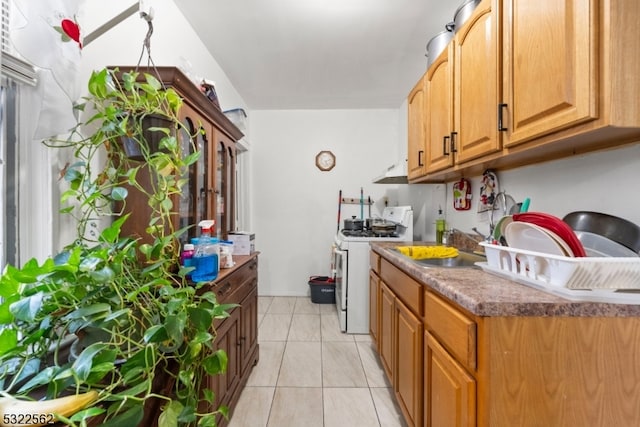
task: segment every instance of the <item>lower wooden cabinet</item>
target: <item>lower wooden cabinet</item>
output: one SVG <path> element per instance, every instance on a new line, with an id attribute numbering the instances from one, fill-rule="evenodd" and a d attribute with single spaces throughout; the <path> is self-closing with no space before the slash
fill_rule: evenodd
<path id="1" fill-rule="evenodd" d="M 476 383 L 474 378 L 458 363 L 449 354 L 439 342 L 425 330 L 424 347 L 424 425 L 431 427 L 476 427 Z"/>
<path id="2" fill-rule="evenodd" d="M 216 337 L 214 344 L 217 348 L 225 350 L 228 357 L 228 363 L 226 373 L 209 377 L 209 387 L 215 394 L 215 407 L 222 405 L 228 406 L 231 415 L 252 369 L 258 361 L 259 356 L 257 330 L 258 332 L 257 315 L 257 273 L 258 261 L 257 256 L 234 257 L 238 266 L 231 270 L 222 270 L 220 276 L 213 286 L 213 290 L 216 294 L 219 302 L 227 304 L 240 304 L 229 311 L 229 317 L 214 322 Z M 219 427 L 227 425 L 227 420 L 221 417 L 217 421 Z"/>
<path id="3" fill-rule="evenodd" d="M 370 273 L 370 289 L 377 294 L 375 304 L 371 304 L 371 319 L 377 319 L 377 348 L 383 368 L 393 388 L 396 399 L 408 426 L 451 427 L 471 427 L 476 425 L 476 383 L 473 374 L 476 364 L 476 325 L 474 321 L 441 298 L 429 292 L 415 280 L 387 261 L 382 258 L 379 272 L 373 269 Z"/>
<path id="4" fill-rule="evenodd" d="M 383 367 L 391 383 L 394 384 L 394 370 L 393 370 L 395 359 L 394 352 L 395 308 L 394 309 L 395 300 L 395 296 L 391 290 L 381 281 L 380 292 L 380 299 L 379 312 L 378 316 L 380 320 L 380 329 L 378 345 L 378 349 Z"/>
<path id="5" fill-rule="evenodd" d="M 251 287 L 250 293 L 244 298 L 240 304 L 240 316 L 241 331 L 239 339 L 240 345 L 241 375 L 243 376 L 255 365 L 257 354 L 257 312 L 258 308 L 257 289 L 257 278 L 254 278 L 249 286 Z"/>
<path id="6" fill-rule="evenodd" d="M 373 344 L 377 345 L 379 333 L 379 321 L 378 314 L 379 308 L 380 280 L 377 274 L 372 270 L 370 271 L 369 286 L 369 310 L 370 316 L 369 327 L 369 331 Z"/>
<path id="7" fill-rule="evenodd" d="M 381 258 L 380 255 L 370 250 L 370 261 L 369 300 L 369 311 L 370 315 L 369 330 L 373 345 L 377 346 L 380 330 L 380 319 L 378 315 L 380 307 L 380 276 L 379 278 L 380 270 L 380 262 Z"/>
<path id="8" fill-rule="evenodd" d="M 395 396 L 409 426 L 421 426 L 423 413 L 423 335 L 422 320 L 418 313 L 414 313 L 403 301 L 399 296 L 407 286 L 411 287 L 412 283 L 398 282 L 385 278 L 385 273 L 390 273 L 389 269 L 394 267 L 387 263 L 383 262 L 380 281 L 379 306 L 379 312 L 374 316 L 379 319 L 378 350 L 383 367 L 393 387 Z"/>
<path id="9" fill-rule="evenodd" d="M 240 317 L 237 309 L 233 309 L 230 316 L 216 328 L 216 334 L 215 347 L 226 352 L 228 359 L 228 365 L 225 373 L 210 377 L 210 387 L 215 393 L 215 400 L 214 405 L 218 407 L 223 405 L 230 406 L 231 401 L 240 379 L 240 366 L 238 358 L 238 349 L 240 326 Z"/>
<path id="10" fill-rule="evenodd" d="M 379 319 L 377 350 L 406 422 L 410 426 L 445 427 L 508 427 L 640 426 L 640 371 L 638 361 L 640 350 L 640 316 L 595 315 L 591 316 L 544 315 L 511 315 L 479 316 L 470 312 L 453 300 L 444 296 L 431 287 L 416 281 L 412 276 L 383 257 L 380 262 L 378 312 L 371 315 Z M 458 289 L 463 299 L 465 290 L 462 286 Z"/>
<path id="11" fill-rule="evenodd" d="M 396 298 L 395 305 L 395 343 L 394 348 L 396 357 L 395 370 L 396 374 L 394 388 L 397 400 L 410 426 L 422 426 L 423 396 L 422 372 L 423 366 L 423 331 L 421 319 L 412 313 L 400 300 Z"/>

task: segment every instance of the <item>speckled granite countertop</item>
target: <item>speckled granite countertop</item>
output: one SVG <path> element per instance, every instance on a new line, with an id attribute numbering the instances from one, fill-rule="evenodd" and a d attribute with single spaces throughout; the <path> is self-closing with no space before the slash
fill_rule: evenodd
<path id="1" fill-rule="evenodd" d="M 576 302 L 485 272 L 478 268 L 443 268 L 433 267 L 427 268 L 416 265 L 396 251 L 389 250 L 397 246 L 430 244 L 422 242 L 405 243 L 391 242 L 371 242 L 371 248 L 391 263 L 417 280 L 474 314 L 480 316 L 562 316 L 585 317 L 625 317 L 640 316 L 640 305 L 585 302 Z"/>

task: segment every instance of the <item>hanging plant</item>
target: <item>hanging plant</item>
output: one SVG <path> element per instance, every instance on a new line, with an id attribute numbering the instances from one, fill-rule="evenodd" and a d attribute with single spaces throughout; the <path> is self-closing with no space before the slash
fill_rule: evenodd
<path id="1" fill-rule="evenodd" d="M 20 268 L 8 265 L 0 280 L 0 389 L 2 394 L 27 399 L 36 396 L 53 399 L 66 395 L 86 396 L 87 392 L 96 391 L 95 399 L 72 415 L 61 411 L 51 415 L 66 425 L 134 426 L 149 422 L 148 415 L 159 407 L 158 426 L 163 427 L 185 425 L 216 426 L 216 416 L 228 414 L 225 407 L 217 407 L 213 393 L 206 388 L 207 377 L 226 371 L 227 355 L 215 346 L 214 320 L 226 317 L 231 305 L 221 305 L 205 283 L 194 284 L 186 279 L 187 270 L 178 268 L 179 237 L 185 230 L 173 229 L 173 197 L 180 193 L 188 168 L 197 161 L 199 154 L 194 147 L 193 154 L 183 156 L 176 137 L 182 125 L 177 115 L 182 102 L 175 90 L 164 88 L 154 75 L 103 70 L 92 73 L 89 83 L 89 93 L 82 108 L 89 117 L 73 129 L 68 139 L 47 141 L 47 146 L 72 149 L 76 160 L 63 174 L 70 187 L 61 194 L 62 212 L 75 218 L 78 223 L 76 239 L 57 255 L 40 263 L 33 259 Z M 152 243 L 142 243 L 121 233 L 122 225 L 130 218 L 113 207 L 126 205 L 129 188 L 136 188 L 147 200 L 152 210 L 147 229 L 152 238 Z M 129 159 L 119 139 L 134 138 L 141 148 L 137 160 Z M 69 348 L 77 336 L 98 334 L 98 338 L 75 346 L 76 353 L 69 358 Z M 161 117 L 163 122 L 144 129 L 139 120 L 131 118 Z M 153 185 L 150 190 L 140 184 L 141 174 L 148 174 Z M 148 137 L 152 133 L 156 135 L 158 151 L 150 148 Z M 97 221 L 106 219 L 111 224 L 99 232 Z"/>

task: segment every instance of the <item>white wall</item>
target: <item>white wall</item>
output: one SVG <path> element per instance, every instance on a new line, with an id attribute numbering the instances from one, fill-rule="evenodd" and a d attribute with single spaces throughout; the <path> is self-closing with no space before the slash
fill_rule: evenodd
<path id="1" fill-rule="evenodd" d="M 552 214 L 561 218 L 569 212 L 581 210 L 589 210 L 607 213 L 625 218 L 640 225 L 640 202 L 636 183 L 640 181 L 640 144 L 617 149 L 587 154 L 506 171 L 498 173 L 500 188 L 513 196 L 517 201 L 522 201 L 526 196 L 531 198 L 530 211 L 540 211 Z M 464 231 L 470 231 L 472 227 L 477 226 L 481 232 L 487 234 L 489 230 L 489 221 L 487 213 L 477 214 L 480 185 L 480 177 L 471 178 L 473 195 L 471 211 L 455 211 L 452 206 L 452 184 L 447 184 L 446 198 L 447 212 L 447 220 L 450 225 Z"/>
<path id="2" fill-rule="evenodd" d="M 153 22 L 154 30 L 151 40 L 151 57 L 156 66 L 179 66 L 194 79 L 205 77 L 215 82 L 222 110 L 240 107 L 246 108 L 245 103 L 224 72 L 202 43 L 172 0 L 154 0 L 152 4 L 155 12 Z M 40 191 L 32 192 L 42 206 L 42 199 L 49 201 L 52 206 L 48 209 L 31 209 L 32 220 L 33 224 L 45 224 L 46 228 L 32 237 L 32 233 L 26 233 L 22 242 L 25 252 L 29 254 L 25 259 L 34 256 L 40 259 L 56 252 L 74 238 L 76 230 L 70 218 L 57 215 L 59 194 L 64 190 L 64 182 L 58 180 L 58 171 L 62 169 L 67 161 L 71 161 L 70 154 L 57 150 L 55 153 L 38 145 L 39 150 L 48 150 L 48 155 L 35 158 L 29 166 L 33 171 L 24 171 L 29 176 L 38 176 L 44 172 L 54 175 L 48 180 L 51 197 L 42 197 Z M 84 47 L 77 80 L 83 96 L 87 93 L 87 82 L 91 72 L 112 65 L 136 65 L 139 59 L 143 41 L 148 29 L 146 21 L 140 18 L 136 13 Z M 133 2 L 104 2 L 86 1 L 78 16 L 85 36 L 126 9 Z M 147 65 L 146 51 L 140 65 Z M 54 212 L 54 219 L 50 219 L 50 212 Z M 37 182 L 45 182 L 41 178 Z M 52 220 L 54 225 L 50 227 Z"/>
<path id="3" fill-rule="evenodd" d="M 300 110 L 296 111 L 253 111 L 251 124 L 252 148 L 254 154 L 252 211 L 257 250 L 261 251 L 259 293 L 265 295 L 307 295 L 309 275 L 330 275 L 330 250 L 336 233 L 339 189 L 343 191 L 343 197 L 359 198 L 361 186 L 366 199 L 369 195 L 375 203 L 371 215 L 380 215 L 384 204 L 383 198 L 389 186 L 372 184 L 372 179 L 397 159 L 399 125 L 397 110 Z M 336 166 L 332 171 L 322 172 L 315 167 L 315 155 L 322 150 L 330 150 L 336 155 Z M 359 205 L 342 205 L 342 218 L 361 214 Z M 398 204 L 398 199 L 390 199 L 389 204 Z M 365 207 L 364 217 L 370 216 Z"/>

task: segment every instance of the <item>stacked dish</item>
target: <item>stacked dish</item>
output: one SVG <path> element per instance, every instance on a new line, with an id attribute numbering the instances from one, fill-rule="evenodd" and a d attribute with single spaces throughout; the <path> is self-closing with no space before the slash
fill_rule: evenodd
<path id="1" fill-rule="evenodd" d="M 512 247 L 538 252 L 571 257 L 585 257 L 587 254 L 581 242 L 571 228 L 564 222 L 560 219 L 552 215 L 539 212 L 530 212 L 512 215 L 512 222 L 508 224 L 504 228 L 504 234 L 507 244 Z"/>
<path id="2" fill-rule="evenodd" d="M 515 214 L 498 227 L 504 239 L 496 239 L 502 244 L 516 248 L 562 256 L 573 257 L 638 257 L 638 253 L 613 240 L 599 234 L 583 230 L 575 231 L 564 221 L 552 215 L 539 212 L 532 212 L 528 213 Z"/>
<path id="3" fill-rule="evenodd" d="M 566 222 L 546 213 L 532 212 L 511 215 L 498 223 L 496 229 L 504 243 L 500 244 L 482 242 L 488 262 L 475 264 L 485 271 L 505 277 L 523 284 L 532 286 L 572 300 L 632 304 L 640 304 L 640 258 L 637 253 L 621 244 L 596 233 L 573 230 Z"/>

